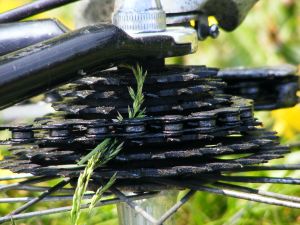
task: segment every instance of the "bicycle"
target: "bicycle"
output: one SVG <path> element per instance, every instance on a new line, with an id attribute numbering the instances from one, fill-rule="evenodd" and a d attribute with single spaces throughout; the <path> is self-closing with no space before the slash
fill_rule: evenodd
<path id="1" fill-rule="evenodd" d="M 196 137 L 186 134 L 211 134 L 212 138 L 224 137 L 233 131 L 233 135 L 244 135 L 259 124 L 254 119 L 252 113 L 253 104 L 249 101 L 224 95 L 223 99 L 217 97 L 216 89 L 224 89 L 224 84 L 216 77 L 218 73 L 217 69 L 201 67 L 171 68 L 159 73 L 155 70 L 164 66 L 163 58 L 170 56 L 183 55 L 196 51 L 197 39 L 203 39 L 209 36 L 217 37 L 218 30 L 216 25 L 209 26 L 207 15 L 196 11 L 168 13 L 166 19 L 160 5 L 156 0 L 155 18 L 159 18 L 156 25 L 146 18 L 135 16 L 145 20 L 143 24 L 149 22 L 150 32 L 145 33 L 144 26 L 123 23 L 128 11 L 126 0 L 115 14 L 115 23 L 124 30 L 112 25 L 96 25 L 66 34 L 26 48 L 2 57 L 0 63 L 0 77 L 4 75 L 8 77 L 1 80 L 1 107 L 6 107 L 55 86 L 80 78 L 79 84 L 73 83 L 78 90 L 67 89 L 59 94 L 62 99 L 72 97 L 68 104 L 56 103 L 56 109 L 67 113 L 67 123 L 55 123 L 47 118 L 37 120 L 35 126 L 6 126 L 2 128 L 11 130 L 12 138 L 6 144 L 22 145 L 36 142 L 45 152 L 49 146 L 81 144 L 95 145 L 111 132 L 115 132 L 120 137 L 132 136 L 137 139 L 128 143 L 138 149 L 140 145 L 156 145 L 163 143 L 170 148 L 171 158 L 160 155 L 138 155 L 139 159 L 145 156 L 144 162 L 154 156 L 161 160 L 189 157 L 201 158 L 200 154 L 217 155 L 219 150 L 217 143 L 213 142 L 214 147 L 204 146 L 198 154 L 185 156 L 167 142 L 194 142 Z M 243 152 L 252 153 L 262 148 L 266 151 L 253 157 L 246 157 L 234 164 L 235 159 L 230 163 L 219 164 L 208 157 L 207 165 L 203 167 L 181 167 L 165 170 L 143 171 L 136 168 L 134 172 L 125 171 L 119 178 L 118 188 L 144 191 L 145 194 L 126 197 L 117 189 L 111 188 L 111 192 L 131 207 L 135 209 L 154 224 L 162 224 L 180 206 L 193 195 L 194 190 L 200 190 L 219 193 L 222 187 L 229 189 L 238 189 L 241 193 L 230 195 L 260 201 L 270 201 L 275 204 L 298 207 L 296 198 L 281 196 L 270 193 L 265 193 L 219 182 L 219 181 L 278 182 L 300 182 L 296 179 L 231 177 L 211 172 L 220 171 L 281 170 L 299 169 L 297 166 L 246 166 L 279 157 L 288 150 L 284 147 L 279 146 L 273 141 L 276 137 L 271 133 L 256 130 L 250 135 L 246 146 L 223 146 L 223 151 Z M 123 64 L 134 64 L 138 61 L 151 74 L 149 84 L 160 87 L 147 90 L 150 99 L 147 103 L 147 114 L 152 117 L 136 120 L 127 120 L 122 124 L 112 121 L 108 124 L 95 120 L 106 118 L 114 119 L 116 112 L 105 105 L 100 109 L 93 107 L 97 99 L 110 99 L 112 105 L 118 105 L 118 112 L 124 116 L 127 112 L 128 98 L 125 104 L 117 99 L 126 95 L 123 85 L 120 91 L 116 86 L 120 83 L 126 86 L 134 85 L 134 81 L 127 79 L 126 71 L 104 72 L 95 81 L 85 79 L 88 73 L 97 78 L 96 71 Z M 258 82 L 266 82 L 269 74 L 275 76 L 274 89 L 279 90 L 278 96 L 293 96 L 287 103 L 285 97 L 281 97 L 281 104 L 271 104 L 272 100 L 268 99 L 269 104 L 261 103 L 264 107 L 275 108 L 294 105 L 297 101 L 296 94 L 298 87 L 294 69 L 282 68 L 281 70 L 271 69 L 262 70 L 222 71 L 219 75 L 228 81 L 240 83 L 242 74 L 247 73 L 246 83 L 252 79 Z M 149 190 L 167 190 L 169 186 L 180 188 L 187 188 L 192 190 L 182 199 L 181 203 L 169 211 L 157 221 L 135 205 L 130 199 L 150 197 L 153 193 Z M 232 29 L 241 22 L 244 16 L 238 14 L 230 21 L 224 19 L 220 24 L 223 28 Z M 47 179 L 57 173 L 72 177 L 70 172 L 65 175 L 65 168 L 48 170 L 46 165 L 41 171 L 46 171 Z M 49 21 L 56 31 L 55 36 L 69 31 L 56 22 Z M 179 182 L 168 177 L 193 177 L 202 173 L 201 179 Z M 156 129 L 157 134 L 162 133 L 158 138 L 155 132 L 149 138 L 139 139 L 147 129 Z M 201 94 L 212 100 L 203 106 L 194 99 Z M 101 93 L 107 89 L 117 91 L 117 95 L 103 97 Z M 20 171 L 34 171 L 34 164 L 19 166 Z M 78 92 L 90 85 L 94 87 L 86 97 Z M 43 139 L 36 139 L 36 132 L 47 131 L 51 132 Z M 116 158 L 117 162 L 132 162 L 132 154 L 123 158 Z M 35 202 L 43 199 L 38 198 L 27 204 L 15 214 L 19 213 Z M 79 135 L 77 144 L 70 141 L 70 135 Z M 208 13 L 215 14 L 210 5 L 204 5 Z M 185 25 L 181 28 L 173 27 L 166 28 L 166 24 Z M 122 178 L 138 184 L 131 186 L 123 182 Z M 110 171 L 103 177 L 106 182 L 114 171 Z M 80 130 L 86 131 L 84 140 L 80 139 Z M 155 98 L 165 99 L 164 105 L 159 104 Z M 120 80 L 109 80 L 112 75 L 119 76 Z M 213 181 L 214 188 L 202 185 Z M 17 152 L 27 159 L 26 151 Z M 56 150 L 52 156 L 50 151 L 50 161 L 55 159 Z M 170 79 L 163 80 L 163 76 L 170 73 Z M 256 97 L 258 102 L 262 88 L 261 86 Z M 226 17 L 223 10 L 217 17 Z M 163 84 L 172 86 L 164 91 Z M 200 109 L 209 113 L 195 113 Z M 183 144 L 183 148 L 186 153 L 190 151 Z M 71 153 L 61 151 L 64 157 Z M 205 84 L 210 87 L 206 90 L 201 84 Z M 209 142 L 210 137 L 200 137 Z M 188 21 L 196 21 L 193 27 Z M 11 217 L 6 217 L 1 221 L 8 221 Z M 91 105 L 84 105 L 85 101 L 91 102 Z M 267 142 L 258 142 L 259 137 Z M 245 91 L 245 85 L 241 85 L 241 90 Z M 259 195 L 270 195 L 268 199 Z M 229 103 L 232 109 L 225 109 Z M 252 1 L 246 8 L 253 4 L 257 1 Z M 191 113 L 192 117 L 182 117 Z M 224 142 L 232 143 L 230 138 Z M 173 116 L 181 111 L 182 115 Z M 38 157 L 45 157 L 40 152 Z M 175 102 L 170 100 L 176 96 Z M 149 184 L 144 187 L 142 182 Z M 86 45 L 80 45 L 84 40 Z M 139 184 L 142 188 L 136 190 Z M 45 21 L 40 22 L 44 27 Z M 37 169 L 36 174 L 42 173 Z M 10 170 L 14 167 L 13 161 Z M 17 215 L 11 218 L 18 219 Z M 231 94 L 230 89 L 226 94 Z M 172 112 L 170 117 L 167 112 Z M 270 151 L 275 148 L 275 153 Z M 191 81 L 186 83 L 181 81 Z M 213 175 L 213 179 L 208 175 Z"/>

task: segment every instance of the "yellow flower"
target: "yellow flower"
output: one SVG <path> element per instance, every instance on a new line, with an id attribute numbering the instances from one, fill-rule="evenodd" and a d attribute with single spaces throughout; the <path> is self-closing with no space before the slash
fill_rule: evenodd
<path id="1" fill-rule="evenodd" d="M 279 134 L 279 135 L 284 137 L 288 139 L 293 138 L 295 135 L 300 134 L 300 116 L 299 118 L 300 112 L 300 105 L 298 105 L 292 108 L 276 110 L 271 113 L 272 117 L 275 119 L 274 124 L 274 130 L 276 130 Z"/>
<path id="2" fill-rule="evenodd" d="M 10 1 L 4 0 L 0 0 L 0 12 L 4 12 L 6 11 L 14 8 L 24 4 L 30 2 L 29 0 L 8 0 Z"/>

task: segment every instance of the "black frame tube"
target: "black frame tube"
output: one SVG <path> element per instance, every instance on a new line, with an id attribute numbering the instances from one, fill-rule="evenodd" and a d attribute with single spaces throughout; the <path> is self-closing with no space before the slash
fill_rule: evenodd
<path id="1" fill-rule="evenodd" d="M 39 20 L 16 22 L 10 23 L 0 24 L 0 56 L 7 54 L 40 42 L 50 39 L 54 37 L 59 36 L 69 31 L 66 27 L 57 20 L 49 19 L 42 19 L 44 20 Z"/>
<path id="2" fill-rule="evenodd" d="M 57 86 L 64 84 L 96 70 L 111 68 L 121 62 L 124 63 L 136 62 L 142 59 L 161 59 L 167 57 L 185 55 L 190 53 L 191 49 L 190 44 L 182 45 L 177 45 L 174 41 L 172 37 L 162 36 L 147 37 L 135 39 L 127 35 L 125 32 L 113 25 L 105 24 L 101 24 L 83 28 L 37 44 L 0 57 L 0 109 L 4 108 L 34 96 L 48 91 Z"/>
<path id="3" fill-rule="evenodd" d="M 64 5 L 75 2 L 80 0 L 37 0 L 36 2 L 30 3 L 0 14 L 0 23 L 15 22 L 35 15 Z"/>

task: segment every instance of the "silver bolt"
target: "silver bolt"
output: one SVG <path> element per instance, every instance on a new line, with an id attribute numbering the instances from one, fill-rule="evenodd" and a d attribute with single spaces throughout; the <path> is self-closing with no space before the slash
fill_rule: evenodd
<path id="1" fill-rule="evenodd" d="M 209 36 L 215 39 L 216 38 L 218 37 L 220 32 L 219 29 L 218 25 L 214 24 L 210 26 L 209 29 Z"/>
<path id="2" fill-rule="evenodd" d="M 157 32 L 161 32 L 166 30 L 166 15 L 162 8 L 160 0 L 116 0 L 115 4 L 115 8 L 112 19 L 113 24 L 117 26 L 122 29 L 128 33 L 140 33 Z"/>

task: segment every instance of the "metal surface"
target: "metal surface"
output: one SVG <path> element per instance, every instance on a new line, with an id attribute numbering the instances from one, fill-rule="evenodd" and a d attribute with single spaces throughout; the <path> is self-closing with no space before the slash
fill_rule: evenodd
<path id="1" fill-rule="evenodd" d="M 59 21 L 51 19 L 46 19 L 44 20 L 36 20 L 32 21 L 20 22 L 8 23 L 0 24 L 0 56 L 4 55 L 37 43 L 50 39 L 54 37 L 59 36 L 67 32 L 69 30 L 64 26 Z"/>
<path id="2" fill-rule="evenodd" d="M 167 24 L 171 25 L 174 24 L 179 24 L 189 22 L 190 20 L 194 20 L 198 21 L 201 20 L 201 15 L 205 15 L 208 16 L 212 15 L 216 17 L 221 27 L 229 31 L 233 30 L 239 26 L 255 3 L 258 1 L 256 0 L 228 0 L 224 1 L 216 0 L 161 0 L 162 5 L 164 10 L 167 14 Z M 113 9 L 114 1 L 98 0 L 90 0 L 86 3 L 82 3 L 84 7 L 80 6 L 80 9 L 84 9 L 85 13 L 84 20 L 88 23 L 95 23 L 101 21 L 110 22 L 111 16 Z M 105 10 L 103 13 L 103 7 Z"/>
<path id="3" fill-rule="evenodd" d="M 191 46 L 191 50 L 190 53 L 193 53 L 197 51 L 198 47 L 198 39 L 197 34 L 195 30 L 191 28 L 179 27 L 168 27 L 164 32 L 160 32 L 150 33 L 152 32 L 146 33 L 136 33 L 138 34 L 133 33 L 129 34 L 134 38 L 140 38 L 151 37 L 155 38 L 157 36 L 162 36 L 174 38 L 173 39 L 176 44 L 187 44 Z"/>
<path id="4" fill-rule="evenodd" d="M 142 1 L 138 0 L 117 0 L 115 3 L 115 7 L 114 12 L 112 18 L 112 23 L 122 29 L 128 33 L 137 33 L 162 32 L 166 30 L 166 15 L 161 6 L 160 0 L 146 0 Z"/>
<path id="5" fill-rule="evenodd" d="M 115 9 L 112 18 L 112 23 L 118 27 L 123 30 L 131 36 L 135 38 L 139 38 L 161 36 L 172 37 L 176 44 L 191 44 L 191 54 L 197 50 L 198 44 L 197 35 L 195 30 L 191 28 L 181 27 L 177 27 L 167 28 L 166 19 L 166 15 L 161 6 L 160 0 L 148 0 L 144 1 L 132 0 L 119 0 L 115 2 Z"/>
<path id="6" fill-rule="evenodd" d="M 127 120 L 120 122 L 113 120 L 119 111 L 125 118 L 130 100 L 125 88 L 134 85 L 136 80 L 125 71 L 109 71 L 95 73 L 65 87 L 58 92 L 64 101 L 54 103 L 56 109 L 61 110 L 61 115 L 51 115 L 45 118 L 37 119 L 33 125 L 2 126 L 3 130 L 9 128 L 12 133 L 12 138 L 2 143 L 15 145 L 11 150 L 16 158 L 7 160 L 1 163 L 1 167 L 10 169 L 16 172 L 30 172 L 36 175 L 56 175 L 76 177 L 81 170 L 73 165 L 82 156 L 105 138 L 116 138 L 125 142 L 123 152 L 105 167 L 100 169 L 93 174 L 95 179 L 109 179 L 116 171 L 118 179 L 116 186 L 122 190 L 141 191 L 153 190 L 155 183 L 145 181 L 150 178 L 174 177 L 174 179 L 191 178 L 195 179 L 200 175 L 224 172 L 282 157 L 288 150 L 284 147 L 278 146 L 276 136 L 257 127 L 260 123 L 253 118 L 253 103 L 249 100 L 228 95 L 221 95 L 217 93 L 226 86 L 217 76 L 218 70 L 204 67 L 171 67 L 162 72 L 150 72 L 145 83 L 145 106 L 147 110 L 147 117 L 143 119 Z M 242 153 L 246 155 L 228 160 L 219 159 L 215 157 Z M 155 187 L 161 190 L 167 188 L 160 184 Z"/>
<path id="7" fill-rule="evenodd" d="M 190 53 L 193 47 L 189 44 L 186 45 L 174 43 L 174 38 L 167 36 L 162 36 L 134 38 L 130 37 L 120 29 L 112 25 L 100 24 L 99 25 L 91 26 L 74 31 L 53 39 L 48 40 L 1 57 L 0 58 L 0 93 L 1 97 L 0 102 L 0 108 L 4 108 L 11 105 L 33 96 L 43 93 L 48 90 L 82 76 L 86 73 L 96 69 L 106 69 L 115 65 L 119 62 L 129 61 L 133 62 L 141 60 L 143 58 L 161 59 L 169 56 L 184 55 Z"/>
<path id="8" fill-rule="evenodd" d="M 56 91 L 60 101 L 52 104 L 61 111 L 37 119 L 31 124 L 3 125 L 0 129 L 9 129 L 12 135 L 10 139 L 1 143 L 10 145 L 11 156 L 0 162 L 0 167 L 19 173 L 27 172 L 34 175 L 27 180 L 0 187 L 2 191 L 17 189 L 41 191 L 35 184 L 61 176 L 68 180 L 74 186 L 84 166 L 78 166 L 77 161 L 89 152 L 105 138 L 112 137 L 125 142 L 121 153 L 108 163 L 95 171 L 88 189 L 95 191 L 115 174 L 118 179 L 105 195 L 115 195 L 118 199 L 114 203 L 122 203 L 119 207 L 120 217 L 123 223 L 161 225 L 173 220 L 168 220 L 197 190 L 276 205 L 300 208 L 299 200 L 295 197 L 263 192 L 245 187 L 246 183 L 300 184 L 300 180 L 292 178 L 229 176 L 232 172 L 239 172 L 257 170 L 294 170 L 300 166 L 255 166 L 284 156 L 290 149 L 279 145 L 276 135 L 261 128 L 261 123 L 253 117 L 253 101 L 222 93 L 227 85 L 219 78 L 217 69 L 203 67 L 181 67 L 171 66 L 148 72 L 144 91 L 147 116 L 141 119 L 124 120 L 120 122 L 114 120 L 118 111 L 126 118 L 127 114 L 126 110 L 131 101 L 126 89 L 136 84 L 132 73 L 122 69 L 118 70 L 114 69 L 101 72 L 97 71 L 67 85 Z M 153 192 L 162 194 L 166 191 L 171 192 L 186 189 L 191 189 L 184 197 L 171 207 L 173 200 L 167 196 L 134 202 L 128 192 L 139 193 L 140 199 L 147 199 Z M 20 212 L 30 206 L 33 201 L 47 201 L 56 186 L 43 189 L 38 198 L 33 198 L 15 212 Z M 70 210 L 70 206 L 33 213 L 24 213 L 11 218 L 18 219 Z M 259 70 L 260 76 L 267 78 L 266 71 Z M 0 221 L 8 221 L 11 217 L 0 217 Z M 165 212 L 162 208 L 166 206 L 171 208 Z M 285 72 L 278 70 L 283 79 Z M 60 189 L 57 193 L 63 193 L 66 189 Z M 242 182 L 242 186 L 233 185 Z M 168 201 L 164 205 L 163 200 Z"/>
<path id="9" fill-rule="evenodd" d="M 188 18 L 190 20 L 189 14 L 194 15 L 196 11 L 209 16 L 212 15 L 216 17 L 218 21 L 220 26 L 224 29 L 230 31 L 235 29 L 245 18 L 249 11 L 258 0 L 228 0 L 224 1 L 216 0 L 183 0 L 185 1 L 177 0 L 162 0 L 163 8 L 169 17 L 170 14 L 172 20 L 168 22 L 171 23 L 174 19 L 177 23 L 181 22 L 185 22 Z M 198 20 L 197 16 L 194 16 L 194 19 Z M 179 16 L 179 19 L 175 19 L 173 18 Z"/>
<path id="10" fill-rule="evenodd" d="M 149 199 L 140 200 L 134 202 L 137 204 L 147 213 L 155 218 L 161 218 L 167 210 L 171 208 L 177 201 L 178 191 L 164 191 L 156 197 Z M 150 221 L 146 220 L 143 216 L 138 213 L 127 204 L 125 203 L 121 203 L 117 205 L 119 221 L 119 225 L 154 225 Z M 174 218 L 169 219 L 164 225 L 171 225 L 175 223 Z"/>
<path id="11" fill-rule="evenodd" d="M 36 70 L 27 77 L 19 76 L 29 83 L 15 83 L 16 88 L 38 81 L 37 77 L 30 79 L 32 75 L 43 72 L 49 80 L 53 78 L 53 74 L 69 71 L 86 77 L 58 90 L 59 101 L 52 103 L 57 112 L 35 120 L 33 124 L 18 125 L 4 125 L 0 129 L 9 129 L 12 138 L 1 143 L 12 145 L 9 149 L 13 155 L 0 162 L 0 168 L 5 168 L 15 172 L 30 172 L 33 176 L 28 180 L 8 185 L 1 186 L 0 190 L 8 190 L 16 188 L 26 188 L 22 185 L 35 184 L 58 176 L 66 178 L 58 186 L 50 187 L 36 198 L 32 198 L 12 213 L 22 212 L 35 202 L 49 199 L 48 197 L 68 183 L 75 185 L 79 175 L 85 166 L 78 166 L 77 162 L 105 138 L 114 138 L 125 143 L 121 153 L 108 163 L 95 171 L 89 186 L 89 190 L 96 190 L 115 174 L 118 179 L 105 195 L 115 195 L 118 199 L 109 202 L 123 202 L 119 207 L 120 217 L 123 224 L 162 224 L 198 190 L 270 204 L 300 208 L 299 198 L 263 192 L 225 182 L 261 183 L 300 184 L 300 180 L 292 178 L 233 176 L 227 175 L 233 172 L 252 170 L 256 165 L 280 158 L 290 150 L 286 147 L 279 145 L 276 135 L 261 128 L 261 123 L 253 117 L 253 102 L 244 98 L 232 96 L 232 92 L 217 75 L 217 70 L 203 67 L 167 68 L 160 67 L 156 72 L 150 68 L 145 87 L 145 106 L 147 110 L 147 118 L 118 121 L 114 119 L 117 113 L 121 113 L 126 119 L 128 105 L 132 104 L 127 92 L 127 87 L 136 85 L 132 75 L 123 70 L 100 72 L 96 70 L 114 66 L 101 58 L 103 53 L 95 46 L 80 47 L 79 42 L 71 42 L 82 35 L 81 41 L 94 42 L 102 48 L 103 40 L 108 45 L 116 41 L 116 48 L 124 47 L 121 52 L 104 49 L 111 54 L 108 58 L 115 62 L 127 58 L 126 52 L 135 49 L 139 54 L 128 54 L 133 63 L 141 56 L 145 57 L 142 62 L 153 61 L 155 54 L 159 54 L 159 59 L 176 54 L 185 54 L 195 50 L 196 43 L 195 32 L 178 32 L 175 36 L 173 30 L 167 35 L 157 32 L 155 36 L 148 35 L 129 37 L 122 32 L 116 36 L 104 36 L 115 30 L 110 25 L 101 40 L 88 36 L 96 30 L 87 28 L 71 34 L 72 38 L 67 35 L 57 39 L 57 46 L 51 41 L 37 49 L 30 51 L 37 60 L 40 48 L 56 59 L 52 61 L 46 57 L 41 59 L 51 63 L 53 67 L 42 66 L 42 70 Z M 254 78 L 253 86 L 270 79 L 270 74 L 275 74 L 276 80 L 274 87 L 279 88 L 280 82 L 288 77 L 289 85 L 278 89 L 280 102 L 296 102 L 297 79 L 292 72 L 273 70 L 233 71 L 222 75 L 225 79 L 234 77 L 235 81 L 244 79 L 243 75 L 247 74 L 249 79 Z M 203 3 L 203 8 L 208 8 L 207 12 L 214 12 L 227 8 L 233 10 L 237 7 L 238 15 L 231 11 L 232 16 L 228 24 L 226 12 L 217 13 L 222 17 L 221 25 L 227 29 L 233 29 L 242 19 L 244 14 L 255 2 L 237 0 L 224 2 L 210 0 L 210 3 L 219 3 L 218 7 L 210 9 Z M 122 191 L 137 192 L 146 199 L 152 191 L 191 189 L 186 196 L 174 205 L 168 196 L 159 197 L 152 200 L 139 200 L 141 206 L 131 200 L 130 194 L 126 196 Z M 15 63 L 24 52 L 21 51 L 4 59 L 6 63 Z M 8 221 L 14 218 L 27 218 L 30 214 L 2 217 L 0 221 Z M 66 58 L 60 57 L 52 53 L 61 51 L 63 45 L 63 54 L 72 54 Z M 65 83 L 71 79 L 71 74 L 63 74 L 63 78 Z M 206 16 L 202 12 L 187 12 L 188 18 L 193 14 Z M 70 206 L 63 209 L 53 209 L 50 213 L 69 210 Z M 216 30 L 207 30 L 209 36 L 216 36 Z M 49 87 L 63 83 L 57 78 Z M 133 49 L 126 48 L 121 44 L 126 41 Z M 187 19 L 186 15 L 181 14 L 176 19 Z M 264 166 L 267 171 L 275 168 L 271 166 Z M 174 199 L 177 192 L 171 192 Z M 26 61 L 30 69 L 31 61 Z M 77 67 L 78 63 L 87 67 Z M 165 214 L 162 210 L 170 208 Z M 75 46 L 75 52 L 69 50 Z M 105 67 L 98 67 L 103 62 Z"/>
<path id="12" fill-rule="evenodd" d="M 228 83 L 228 85 L 224 93 L 236 95 L 255 100 L 255 110 L 271 110 L 275 109 L 295 106 L 299 101 L 297 94 L 299 87 L 299 77 L 295 76 L 297 73 L 297 68 L 290 65 L 282 65 L 284 66 L 256 68 L 231 68 L 220 70 L 218 76 Z"/>

